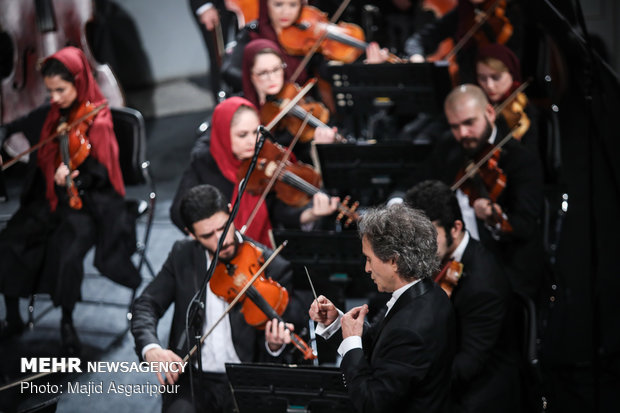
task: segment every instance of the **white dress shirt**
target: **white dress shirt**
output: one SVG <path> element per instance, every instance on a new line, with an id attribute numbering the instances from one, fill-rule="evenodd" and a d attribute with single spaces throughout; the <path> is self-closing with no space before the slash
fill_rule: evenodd
<path id="1" fill-rule="evenodd" d="M 328 339 L 341 328 L 341 319 L 344 314 L 341 310 L 338 310 L 339 314 L 338 318 L 331 324 L 327 326 L 319 322 L 316 329 L 316 333 L 326 339 Z M 362 341 L 361 336 L 349 336 L 342 341 L 337 351 L 342 358 L 349 351 L 356 348 L 362 348 Z M 391 297 L 386 304 L 387 308 L 385 315 L 386 316 L 401 295 L 408 289 L 420 281 L 421 280 L 416 280 L 401 287 L 393 292 Z"/>

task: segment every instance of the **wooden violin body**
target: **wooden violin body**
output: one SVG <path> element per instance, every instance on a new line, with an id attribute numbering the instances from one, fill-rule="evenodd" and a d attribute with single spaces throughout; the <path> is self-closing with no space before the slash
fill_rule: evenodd
<path id="1" fill-rule="evenodd" d="M 321 102 L 310 102 L 302 99 L 298 104 L 294 106 L 284 118 L 280 121 L 279 125 L 288 130 L 294 137 L 298 133 L 304 122 L 303 121 L 309 113 L 309 120 L 301 132 L 300 139 L 301 142 L 307 142 L 313 139 L 316 127 L 325 127 L 330 115 L 329 111 Z M 268 101 L 261 107 L 260 114 L 260 119 L 262 124 L 269 124 L 281 110 L 283 106 L 299 92 L 299 87 L 288 82 L 274 99 Z"/>
<path id="2" fill-rule="evenodd" d="M 445 264 L 444 266 L 434 278 L 434 280 L 446 293 L 450 297 L 454 288 L 457 284 L 463 272 L 463 264 L 457 261 L 453 260 Z M 456 284 L 453 280 L 456 279 Z"/>
<path id="3" fill-rule="evenodd" d="M 72 209 L 82 209 L 82 201 L 79 195 L 76 187 L 71 177 L 71 172 L 79 167 L 86 159 L 90 153 L 91 146 L 86 134 L 88 129 L 92 124 L 96 115 L 95 106 L 88 101 L 71 111 L 70 118 L 57 127 L 58 134 L 59 146 L 58 155 L 56 161 L 56 169 L 62 164 L 68 165 L 69 171 L 65 183 L 69 197 L 69 204 Z M 67 124 L 72 124 L 78 119 L 84 119 L 71 128 L 67 128 Z"/>
<path id="4" fill-rule="evenodd" d="M 283 202 L 291 206 L 300 207 L 307 205 L 310 200 L 311 195 L 319 191 L 317 187 L 321 185 L 321 177 L 313 168 L 308 165 L 298 162 L 294 163 L 286 160 L 273 188 L 278 198 Z M 286 152 L 283 147 L 267 140 L 259 154 L 259 158 L 255 169 L 251 175 L 246 187 L 246 190 L 251 193 L 258 194 L 262 193 L 277 170 Z M 245 160 L 238 172 L 238 179 L 242 179 L 245 175 L 249 166 L 249 160 Z"/>
<path id="5" fill-rule="evenodd" d="M 235 257 L 229 263 L 219 261 L 209 282 L 211 290 L 220 297 L 230 303 L 236 300 L 244 287 L 248 284 L 264 262 L 262 250 L 247 240 L 238 245 Z M 246 322 L 255 328 L 264 329 L 267 321 L 275 319 L 280 322 L 284 322 L 281 316 L 285 311 L 289 301 L 288 291 L 278 283 L 270 278 L 265 278 L 260 275 L 247 289 L 239 301 L 243 304 L 241 311 Z M 304 359 L 316 359 L 316 355 L 308 345 L 296 334 L 291 331 L 291 343 L 304 354 Z"/>
<path id="6" fill-rule="evenodd" d="M 210 287 L 213 293 L 230 302 L 235 298 L 248 281 L 258 270 L 264 261 L 262 257 L 262 250 L 248 242 L 239 244 L 236 256 L 228 263 L 219 262 L 210 281 Z M 254 293 L 245 293 L 251 295 L 259 294 L 280 317 L 284 313 L 289 301 L 288 291 L 274 280 L 260 276 L 253 284 Z M 252 326 L 260 329 L 264 329 L 266 322 L 271 319 L 259 307 L 253 300 L 246 297 L 241 300 L 243 306 L 241 310 L 247 323 Z"/>
<path id="7" fill-rule="evenodd" d="M 520 141 L 524 135 L 529 129 L 531 122 L 525 111 L 525 107 L 527 106 L 528 102 L 527 96 L 522 92 L 520 92 L 509 102 L 504 107 L 500 112 L 506 121 L 507 124 L 510 129 L 516 128 L 513 134 L 514 138 Z"/>
<path id="8" fill-rule="evenodd" d="M 494 152 L 487 162 L 480 166 L 474 175 L 470 178 L 464 181 L 460 188 L 468 197 L 471 205 L 473 206 L 474 201 L 479 198 L 489 198 L 492 202 L 496 202 L 506 186 L 506 176 L 503 171 L 499 166 L 500 150 L 495 150 L 494 145 L 488 144 L 481 150 L 476 159 L 460 170 L 454 180 L 458 181 L 464 176 L 473 165 L 492 151 Z"/>

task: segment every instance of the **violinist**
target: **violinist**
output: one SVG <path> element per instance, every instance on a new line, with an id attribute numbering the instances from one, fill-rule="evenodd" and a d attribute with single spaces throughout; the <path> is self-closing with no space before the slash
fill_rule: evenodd
<path id="1" fill-rule="evenodd" d="M 405 51 L 412 62 L 423 62 L 427 56 L 432 54 L 443 40 L 452 38 L 456 47 L 460 40 L 465 38 L 463 45 L 456 53 L 456 60 L 458 67 L 459 83 L 475 83 L 474 64 L 477 48 L 485 44 L 494 43 L 504 44 L 512 50 L 519 56 L 521 54 L 523 30 L 521 13 L 518 2 L 510 0 L 458 0 L 457 6 L 436 21 L 425 26 L 408 38 L 405 44 Z M 488 18 L 477 31 L 469 31 L 474 27 L 481 17 L 483 13 L 488 13 Z"/>
<path id="2" fill-rule="evenodd" d="M 180 362 L 189 349 L 182 336 L 185 328 L 186 311 L 192 297 L 200 287 L 220 237 L 225 237 L 218 265 L 224 265 L 234 259 L 238 254 L 240 243 L 253 241 L 241 236 L 232 225 L 226 234 L 222 234 L 223 228 L 229 216 L 230 208 L 229 199 L 212 185 L 200 185 L 189 190 L 182 199 L 180 209 L 181 219 L 192 239 L 178 240 L 172 248 L 160 272 L 134 303 L 131 330 L 134 337 L 139 358 L 148 362 Z M 290 334 L 284 327 L 283 323 L 268 321 L 264 333 L 246 323 L 239 302 L 206 339 L 200 351 L 202 371 L 197 370 L 198 363 L 191 363 L 196 406 L 192 406 L 189 372 L 182 374 L 166 374 L 166 382 L 179 384 L 178 392 L 163 395 L 163 412 L 232 412 L 233 400 L 225 373 L 225 363 L 277 361 L 283 349 L 283 345 L 290 342 Z M 205 297 L 200 297 L 206 308 L 192 334 L 204 334 L 224 312 L 227 302 L 212 291 L 210 282 Z M 287 261 L 277 255 L 266 270 L 266 274 L 288 290 L 291 297 L 292 269 Z M 166 311 L 174 303 L 174 311 L 168 346 L 162 346 L 157 335 L 157 324 Z M 283 316 L 287 321 L 301 314 L 300 308 L 292 300 Z M 262 248 L 265 259 L 271 255 L 271 251 Z M 159 375 L 159 380 L 163 385 L 163 377 Z"/>
<path id="3" fill-rule="evenodd" d="M 263 113 L 264 106 L 270 102 L 277 107 L 276 100 L 285 87 L 285 72 L 286 64 L 278 45 L 267 39 L 257 39 L 251 41 L 244 49 L 242 77 L 244 96 L 249 100 Z M 334 143 L 338 129 L 325 126 L 319 126 L 314 129 L 313 140 L 317 143 Z M 279 144 L 288 146 L 294 137 L 293 132 L 283 128 L 277 128 L 273 134 Z M 293 152 L 301 159 L 308 164 L 309 160 L 309 145 L 298 141 Z M 261 119 L 263 124 L 269 123 L 270 119 Z"/>
<path id="4" fill-rule="evenodd" d="M 210 140 L 201 142 L 192 152 L 190 164 L 182 177 L 170 210 L 173 223 L 183 231 L 186 226 L 181 220 L 180 209 L 181 200 L 187 191 L 194 186 L 207 183 L 217 187 L 227 199 L 232 200 L 236 194 L 238 170 L 244 160 L 251 158 L 254 152 L 257 128 L 260 123 L 255 107 L 247 100 L 239 97 L 231 97 L 219 104 L 213 112 Z M 291 228 L 298 228 L 312 223 L 324 216 L 330 215 L 337 210 L 338 198 L 331 198 L 322 193 L 316 193 L 312 200 L 312 206 L 307 208 L 296 208 L 286 205 L 271 194 L 259 209 L 256 218 L 248 228 L 247 235 L 266 245 L 270 245 L 268 233 L 273 224 Z M 239 213 L 235 222 L 239 228 L 244 225 L 256 204 L 260 194 L 245 193 L 242 198 Z"/>
<path id="5" fill-rule="evenodd" d="M 542 268 L 542 239 L 540 235 L 539 220 L 541 216 L 543 200 L 543 180 L 540 161 L 516 140 L 510 139 L 474 176 L 466 181 L 456 192 L 462 212 L 464 222 L 470 234 L 498 257 L 505 268 L 513 289 L 534 298 L 539 286 Z M 480 87 L 468 84 L 457 87 L 447 97 L 444 104 L 445 114 L 454 139 L 447 139 L 437 145 L 432 157 L 433 171 L 446 183 L 452 185 L 472 161 L 478 160 L 509 133 L 495 125 L 496 114 Z M 491 182 L 485 182 L 484 177 L 498 177 Z M 492 199 L 491 193 L 497 193 L 496 199 Z"/>
<path id="6" fill-rule="evenodd" d="M 33 168 L 29 171 L 19 208 L 0 235 L 0 289 L 4 293 L 7 309 L 7 317 L 2 334 L 6 336 L 18 333 L 24 328 L 19 314 L 18 299 L 36 292 L 50 293 L 55 306 L 62 306 L 61 335 L 63 346 L 67 353 L 79 353 L 80 343 L 72 319 L 73 309 L 80 296 L 84 257 L 92 246 L 96 246 L 95 265 L 103 275 L 130 288 L 137 288 L 142 279 L 129 258 L 136 247 L 130 241 L 134 236 L 135 225 L 128 215 L 123 197 L 125 192 L 118 156 L 118 145 L 114 134 L 110 110 L 105 107 L 94 116 L 85 133 L 90 149 L 85 159 L 71 171 L 61 158 L 58 139 L 54 139 L 30 155 Z M 77 110 L 89 102 L 97 106 L 105 100 L 91 73 L 88 63 L 82 51 L 68 46 L 47 58 L 43 63 L 41 71 L 51 98 L 51 104 L 40 132 L 41 142 L 55 133 L 61 122 L 71 123 Z M 71 207 L 67 187 L 71 180 L 82 203 L 81 210 Z M 71 142 L 75 131 L 67 132 Z"/>
<path id="7" fill-rule="evenodd" d="M 452 366 L 451 397 L 454 412 L 478 412 L 489 411 L 518 412 L 520 396 L 516 344 L 511 321 L 512 293 L 508 279 L 496 258 L 477 241 L 471 237 L 465 227 L 457 199 L 449 187 L 440 181 L 423 181 L 406 192 L 405 203 L 414 208 L 422 210 L 429 218 L 437 230 L 437 253 L 441 262 L 440 269 L 449 264 L 452 260 L 462 264 L 461 276 L 447 271 L 448 282 L 452 287 L 450 298 L 455 310 L 457 330 L 456 353 Z"/>
<path id="8" fill-rule="evenodd" d="M 503 110 L 497 114 L 497 123 L 505 123 L 508 128 L 514 127 L 518 121 L 521 125 L 514 134 L 515 139 L 520 140 L 533 154 L 538 154 L 537 114 L 533 105 L 529 104 L 528 99 L 524 92 L 520 92 L 515 95 L 513 93 L 521 84 L 520 62 L 514 53 L 505 46 L 497 44 L 489 44 L 479 48 L 476 60 L 476 75 L 478 84 L 486 94 L 490 102 L 497 107 L 510 97 L 511 102 L 507 102 Z"/>
<path id="9" fill-rule="evenodd" d="M 281 43 L 279 37 L 284 29 L 289 28 L 294 25 L 299 17 L 306 2 L 303 0 L 259 0 L 259 16 L 257 24 L 251 26 L 249 33 L 251 39 L 256 39 L 260 38 L 270 40 L 281 46 Z M 310 68 L 304 68 L 299 76 L 295 81 L 299 84 L 305 84 L 312 75 L 319 72 L 322 60 L 320 55 L 315 55 L 310 62 Z M 366 47 L 368 63 L 378 63 L 387 59 L 387 50 L 379 48 L 377 44 L 373 42 Z M 287 78 L 291 78 L 304 58 L 303 54 L 299 56 L 287 53 L 283 53 L 283 57 L 286 64 L 286 72 Z M 281 51 L 285 49 L 280 47 Z"/>

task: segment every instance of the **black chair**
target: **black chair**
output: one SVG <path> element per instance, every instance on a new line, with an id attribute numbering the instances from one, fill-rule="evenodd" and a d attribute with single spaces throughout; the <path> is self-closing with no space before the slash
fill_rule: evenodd
<path id="1" fill-rule="evenodd" d="M 145 228 L 143 236 L 137 245 L 137 252 L 140 257 L 138 268 L 140 274 L 145 264 L 151 276 L 155 277 L 155 272 L 146 254 L 154 217 L 157 196 L 154 182 L 150 173 L 150 163 L 146 158 L 146 130 L 144 120 L 141 113 L 134 109 L 123 107 L 111 109 L 114 125 L 114 129 L 119 147 L 119 160 L 121 169 L 126 187 L 145 186 L 148 192 L 138 203 L 138 216 L 146 216 Z M 127 202 L 136 202 L 131 200 Z"/>
<path id="2" fill-rule="evenodd" d="M 136 243 L 136 253 L 139 257 L 137 268 L 140 275 L 145 264 L 151 277 L 155 277 L 155 271 L 146 254 L 153 222 L 157 197 L 155 185 L 150 172 L 150 163 L 146 159 L 146 129 L 142 114 L 134 109 L 123 107 L 116 107 L 111 109 L 114 126 L 114 131 L 119 145 L 119 160 L 124 182 L 127 189 L 134 187 L 146 187 L 145 194 L 137 199 L 132 199 L 128 196 L 126 200 L 128 208 L 133 210 L 138 219 L 145 218 L 145 227 L 143 235 Z M 83 299 L 79 302 L 87 304 L 107 305 L 118 307 L 129 307 L 127 318 L 131 319 L 131 307 L 136 295 L 135 289 L 128 304 L 98 300 Z M 31 328 L 35 324 L 34 305 L 37 294 L 30 296 L 28 324 Z M 37 316 L 37 320 L 53 309 L 51 305 Z M 94 277 L 98 275 L 85 274 L 85 280 L 89 275 Z"/>

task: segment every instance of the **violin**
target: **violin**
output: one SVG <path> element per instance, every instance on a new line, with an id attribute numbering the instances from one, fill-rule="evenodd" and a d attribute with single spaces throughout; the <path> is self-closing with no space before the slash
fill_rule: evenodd
<path id="1" fill-rule="evenodd" d="M 2 165 L 2 172 L 14 164 L 21 158 L 35 151 L 44 145 L 49 143 L 64 134 L 77 128 L 76 133 L 74 136 L 75 140 L 80 141 L 91 124 L 94 119 L 95 115 L 107 105 L 105 102 L 96 107 L 88 102 L 86 102 L 73 110 L 69 120 L 63 124 L 59 125 L 56 132 L 49 136 L 41 140 L 36 144 L 16 156 Z M 72 147 L 78 151 L 82 150 L 75 143 Z M 76 167 L 83 162 L 83 160 L 78 163 L 76 159 Z M 85 138 L 85 144 L 88 143 Z"/>
<path id="2" fill-rule="evenodd" d="M 237 253 L 233 259 L 228 262 L 218 262 L 209 283 L 213 293 L 230 303 L 235 300 L 241 291 L 259 269 L 264 262 L 262 250 L 247 240 L 237 246 Z M 261 274 L 238 300 L 242 305 L 241 312 L 248 324 L 258 329 L 264 329 L 267 321 L 274 319 L 284 322 L 281 316 L 284 312 L 289 302 L 289 296 L 287 290 L 271 278 L 264 278 Z M 314 352 L 297 334 L 290 332 L 293 345 L 304 354 L 304 359 L 316 359 Z"/>
<path id="3" fill-rule="evenodd" d="M 458 66 L 454 58 L 473 38 L 478 46 L 493 43 L 505 44 L 511 37 L 514 29 L 505 13 L 507 5 L 506 0 L 487 0 L 479 5 L 474 5 L 467 1 L 463 1 L 459 7 L 469 8 L 471 12 L 466 13 L 467 19 L 459 22 L 456 38 L 459 39 L 452 49 L 442 58 L 436 56 L 436 60 L 445 60 L 449 62 L 450 66 L 449 70 L 455 85 L 459 84 L 458 75 Z M 480 29 L 486 24 L 485 28 L 481 31 Z"/>
<path id="4" fill-rule="evenodd" d="M 266 140 L 260 153 L 256 166 L 247 183 L 246 190 L 254 194 L 259 194 L 264 192 L 274 176 L 276 180 L 272 189 L 282 202 L 295 207 L 302 207 L 308 204 L 314 194 L 320 192 L 321 175 L 308 165 L 298 162 L 282 161 L 287 151 L 280 145 Z M 349 207 L 350 196 L 338 204 L 339 213 L 337 221 L 346 216 L 345 228 L 360 217 L 356 211 L 359 203 L 355 202 Z M 239 169 L 237 177 L 240 181 L 245 175 L 250 165 L 250 159 L 244 161 Z"/>
<path id="5" fill-rule="evenodd" d="M 470 205 L 473 206 L 476 199 L 483 198 L 489 199 L 492 203 L 496 203 L 507 184 L 506 176 L 502 169 L 499 167 L 500 153 L 501 148 L 513 137 L 514 132 L 521 126 L 517 125 L 496 145 L 488 143 L 479 151 L 474 160 L 470 161 L 467 165 L 460 169 L 451 188 L 454 191 L 461 189 L 468 197 Z M 500 230 L 504 232 L 512 232 L 512 227 L 508 221 L 499 215 L 493 204 L 492 207 L 492 219 L 495 224 L 500 224 Z"/>
<path id="6" fill-rule="evenodd" d="M 95 115 L 91 113 L 95 110 L 95 106 L 89 102 L 84 102 L 79 106 L 72 110 L 68 120 L 63 120 L 62 118 L 57 130 L 60 133 L 58 137 L 59 147 L 59 152 L 56 161 L 56 169 L 62 164 L 68 165 L 69 171 L 66 177 L 66 187 L 69 198 L 69 206 L 74 209 L 78 210 L 82 208 L 82 201 L 78 193 L 77 188 L 71 177 L 71 172 L 80 166 L 86 159 L 90 153 L 91 146 L 86 134 L 87 130 L 93 122 Z M 79 118 L 84 118 L 71 129 L 67 128 L 68 124 Z"/>
<path id="7" fill-rule="evenodd" d="M 342 22 L 336 24 L 330 23 L 325 13 L 312 6 L 305 5 L 302 9 L 299 17 L 294 24 L 282 30 L 278 37 L 278 41 L 288 54 L 295 55 L 305 55 L 314 47 L 316 42 L 324 38 L 320 43 L 318 50 L 325 58 L 345 63 L 352 63 L 360 57 L 368 45 L 365 41 L 365 36 L 362 28 L 355 24 Z M 401 58 L 389 53 L 388 62 L 400 62 Z"/>
<path id="8" fill-rule="evenodd" d="M 525 112 L 525 108 L 528 103 L 528 98 L 523 92 L 519 92 L 513 97 L 508 97 L 498 112 L 496 109 L 496 113 L 501 114 L 504 118 L 509 128 L 516 128 L 514 135 L 514 139 L 521 140 L 524 135 L 529 129 L 531 122 L 529 118 Z"/>
<path id="9" fill-rule="evenodd" d="M 490 38 L 485 32 L 485 30 L 479 30 L 474 35 L 478 45 L 492 43 L 505 44 L 512 36 L 514 28 L 510 21 L 506 15 L 506 10 L 507 4 L 506 0 L 487 0 L 478 8 L 487 15 L 486 24 L 490 29 L 494 37 L 495 38 Z M 475 14 L 473 15 L 474 20 L 477 18 Z"/>
<path id="10" fill-rule="evenodd" d="M 299 133 L 306 117 L 308 117 L 308 121 L 301 131 L 300 138 L 300 142 L 307 142 L 312 140 L 314 136 L 314 132 L 317 127 L 330 127 L 325 123 L 328 121 L 330 114 L 329 110 L 320 102 L 311 102 L 304 99 L 290 109 L 288 113 L 280 122 L 281 127 L 285 128 L 294 136 Z M 296 85 L 291 83 L 286 83 L 278 95 L 270 99 L 261 107 L 260 114 L 260 119 L 262 124 L 269 124 L 282 109 L 282 106 L 295 96 L 299 92 L 300 88 Z M 337 139 L 344 140 L 343 136 L 337 135 Z"/>
<path id="11" fill-rule="evenodd" d="M 422 9 L 430 11 L 434 13 L 436 20 L 442 17 L 447 13 L 452 10 L 457 6 L 457 0 L 423 0 Z M 454 42 L 452 38 L 447 38 L 440 43 L 437 49 L 433 54 L 426 57 L 426 60 L 430 62 L 434 62 L 442 60 L 446 60 L 446 57 L 454 47 Z M 458 65 L 454 57 L 448 60 L 449 64 L 449 72 L 452 79 L 457 79 L 458 73 Z"/>
<path id="12" fill-rule="evenodd" d="M 250 22 L 258 19 L 259 15 L 259 0 L 224 0 L 225 5 L 226 9 L 233 12 L 236 16 L 238 24 L 238 28 L 241 29 L 245 26 Z"/>
<path id="13" fill-rule="evenodd" d="M 450 297 L 454 288 L 457 284 L 459 280 L 463 273 L 463 264 L 457 261 L 453 260 L 447 262 L 434 278 L 434 280 L 446 293 Z M 456 283 L 452 280 L 456 278 Z M 452 277 L 448 277 L 449 274 Z"/>
<path id="14" fill-rule="evenodd" d="M 468 197 L 472 206 L 474 201 L 479 198 L 489 198 L 492 202 L 496 202 L 506 186 L 506 176 L 503 171 L 499 166 L 500 154 L 500 150 L 494 151 L 494 145 L 487 143 L 474 160 L 468 163 L 468 165 L 460 169 L 455 179 L 458 181 L 465 176 L 468 169 L 471 168 L 481 159 L 490 154 L 490 158 L 482 165 L 478 168 L 476 173 L 471 178 L 464 181 L 460 188 Z"/>

